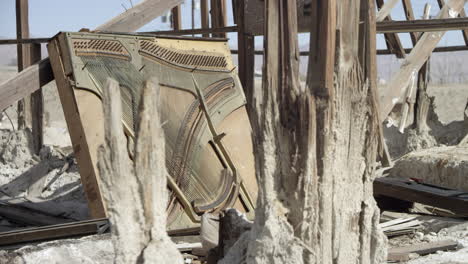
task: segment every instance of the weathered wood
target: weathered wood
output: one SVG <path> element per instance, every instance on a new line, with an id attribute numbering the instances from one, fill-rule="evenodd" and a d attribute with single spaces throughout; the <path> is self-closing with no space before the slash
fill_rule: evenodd
<path id="1" fill-rule="evenodd" d="M 225 27 L 227 23 L 226 4 L 226 0 L 211 0 L 211 16 L 212 28 L 221 28 Z M 225 38 L 227 34 L 223 33 L 217 33 L 212 35 L 215 37 Z"/>
<path id="2" fill-rule="evenodd" d="M 89 96 L 88 92 L 77 90 L 75 93 L 63 68 L 70 68 L 71 65 L 63 66 L 71 61 L 62 60 L 61 56 L 68 56 L 66 49 L 60 47 L 58 39 L 53 39 L 48 46 L 48 52 L 51 59 L 56 62 L 52 66 L 55 76 L 61 103 L 67 120 L 74 120 L 74 122 L 67 122 L 67 125 L 71 140 L 73 144 L 74 153 L 79 165 L 81 182 L 88 202 L 88 206 L 91 218 L 96 219 L 106 217 L 106 214 L 96 174 L 96 166 L 95 162 L 97 153 L 91 153 L 90 149 L 94 149 L 93 143 L 96 141 L 96 133 L 87 136 L 86 132 L 87 127 L 82 123 L 87 122 L 92 123 L 95 129 L 102 129 L 103 124 L 95 121 L 103 114 L 100 108 L 100 99 L 95 96 Z M 85 115 L 89 111 L 93 113 L 93 119 L 88 119 L 83 121 L 81 115 Z M 86 101 L 80 104 L 81 100 Z"/>
<path id="3" fill-rule="evenodd" d="M 404 246 L 405 247 L 390 248 L 388 252 L 390 256 L 390 254 L 404 254 L 415 253 L 421 255 L 425 255 L 437 252 L 438 251 L 442 251 L 453 250 L 457 248 L 458 244 L 458 242 L 453 240 L 444 240 L 442 241 L 436 241 L 427 243 L 423 243 L 414 245 Z"/>
<path id="4" fill-rule="evenodd" d="M 33 145 L 35 153 L 38 155 L 43 145 L 43 115 L 44 111 L 43 102 L 43 96 L 42 91 L 43 90 L 39 89 L 33 92 L 31 96 L 31 100 L 32 132 Z M 41 44 L 32 44 L 30 52 L 30 59 L 32 63 L 40 62 L 41 58 Z"/>
<path id="5" fill-rule="evenodd" d="M 21 39 L 0 39 L 0 45 L 4 45 L 19 44 L 26 44 L 41 43 L 45 43 L 51 40 L 49 39 L 51 38 L 23 38 Z"/>
<path id="6" fill-rule="evenodd" d="M 415 18 L 412 6 L 411 0 L 403 0 L 403 10 L 404 8 L 406 18 L 408 21 L 415 20 Z M 419 33 L 415 32 L 411 32 L 410 34 L 413 46 L 415 46 L 419 37 Z"/>
<path id="7" fill-rule="evenodd" d="M 405 57 L 405 53 L 399 37 L 397 34 L 391 34 L 387 33 L 384 35 L 386 42 L 386 43 L 388 50 L 390 50 L 392 54 L 394 54 L 399 58 L 403 58 Z M 378 8 L 381 9 L 384 5 L 384 0 L 377 0 L 376 3 Z M 383 19 L 386 21 L 390 21 L 392 20 L 390 15 L 388 15 Z"/>
<path id="8" fill-rule="evenodd" d="M 181 9 L 180 5 L 175 6 L 177 7 L 172 8 L 171 13 L 171 18 L 172 28 L 175 30 L 180 30 L 181 28 L 182 23 L 181 22 Z"/>
<path id="9" fill-rule="evenodd" d="M 26 208 L 18 206 L 8 205 L 4 204 L 0 204 L 0 216 L 3 218 L 9 219 L 10 221 L 26 225 L 41 226 L 46 225 L 50 225 L 64 223 L 72 220 L 61 218 L 46 214 L 42 212 L 31 210 L 30 208 Z"/>
<path id="10" fill-rule="evenodd" d="M 373 102 L 376 91 L 369 84 L 372 72 L 366 68 L 376 66 L 366 64 L 373 57 L 367 54 L 364 60 L 359 57 L 371 42 L 369 30 L 359 31 L 361 22 L 375 28 L 375 14 L 371 11 L 361 19 L 361 1 L 337 0 L 311 2 L 310 49 L 309 67 L 306 87 L 300 87 L 299 76 L 298 26 L 296 1 L 286 0 L 265 0 L 263 88 L 255 92 L 252 118 L 259 195 L 255 221 L 247 251 L 246 263 L 381 263 L 385 259 L 384 236 L 378 228 L 379 212 L 372 197 L 372 184 L 373 170 L 378 148 L 378 124 L 377 109 Z M 365 41 L 360 41 L 360 34 L 365 34 Z"/>
<path id="11" fill-rule="evenodd" d="M 383 21 L 386 17 L 388 17 L 395 6 L 400 0 L 387 0 L 382 6 L 379 10 L 376 16 L 376 21 L 379 22 Z"/>
<path id="12" fill-rule="evenodd" d="M 38 63 L 28 67 L 13 77 L 4 82 L 0 86 L 0 111 L 5 109 L 14 103 L 32 93 L 48 83 L 54 79 L 49 59 L 48 58 L 40 61 Z"/>
<path id="13" fill-rule="evenodd" d="M 237 26 L 227 26 L 229 27 L 216 28 L 202 29 L 204 28 L 197 29 L 193 29 L 175 30 L 161 31 L 143 32 L 141 32 L 146 34 L 165 35 L 186 35 L 201 34 L 218 33 L 237 32 L 238 30 Z"/>
<path id="14" fill-rule="evenodd" d="M 103 195 L 112 226 L 113 242 L 116 253 L 115 263 L 183 263 L 182 257 L 173 243 L 169 238 L 166 231 L 167 184 L 166 179 L 167 173 L 165 163 L 164 137 L 158 110 L 159 85 L 157 80 L 147 81 L 142 91 L 137 125 L 134 162 L 129 159 L 127 152 L 126 139 L 124 133 L 121 119 L 122 109 L 119 84 L 113 80 L 109 79 L 103 93 L 103 106 L 105 125 L 105 145 L 99 149 L 99 168 L 102 181 Z"/>
<path id="15" fill-rule="evenodd" d="M 417 32 L 433 32 L 453 30 L 458 30 L 463 29 L 468 27 L 468 18 L 448 18 L 444 19 L 434 19 L 422 20 L 400 21 L 384 21 L 377 24 L 377 33 L 394 33 Z"/>
<path id="16" fill-rule="evenodd" d="M 427 120 L 429 112 L 431 101 L 427 92 L 428 85 L 430 72 L 430 56 L 421 68 L 418 73 L 417 88 L 417 95 L 415 107 L 414 111 L 415 117 L 414 117 L 416 128 L 418 133 L 426 133 L 430 130 L 427 124 Z M 427 19 L 429 16 L 430 5 L 426 3 L 424 11 L 424 17 Z"/>
<path id="17" fill-rule="evenodd" d="M 378 196 L 381 195 L 411 202 L 416 202 L 450 210 L 460 216 L 468 216 L 468 198 L 459 195 L 463 194 L 463 191 L 452 190 L 445 188 L 439 188 L 436 186 L 420 184 L 415 182 L 397 178 L 391 178 L 385 177 L 383 178 L 379 178 L 374 181 L 374 195 Z"/>
<path id="18" fill-rule="evenodd" d="M 468 46 L 468 30 L 466 28 L 462 31 L 464 39 L 464 40 L 467 46 Z M 465 9 L 463 8 L 464 9 L 460 10 L 459 17 L 463 18 L 467 17 Z M 445 0 L 437 0 L 439 7 L 442 8 L 445 4 Z"/>
<path id="19" fill-rule="evenodd" d="M 16 33 L 17 39 L 29 38 L 29 13 L 28 0 L 16 0 Z M 30 100 L 29 96 L 18 101 L 17 106 L 17 125 L 18 129 L 23 129 L 27 127 L 31 127 L 31 117 L 30 113 L 31 109 Z M 22 44 L 17 44 L 17 58 L 18 72 L 20 72 L 27 67 L 31 65 L 30 54 L 29 46 Z"/>
<path id="20" fill-rule="evenodd" d="M 254 36 L 250 35 L 245 32 L 245 24 L 246 22 L 244 14 L 244 8 L 245 0 L 237 0 L 236 3 L 236 17 L 238 32 L 238 45 L 239 49 L 238 60 L 238 68 L 239 76 L 246 98 L 247 104 L 247 110 L 249 115 L 253 108 L 252 107 L 255 85 L 254 80 L 255 58 Z"/>
<path id="21" fill-rule="evenodd" d="M 444 34 L 446 32 L 434 32 L 423 34 L 421 38 L 411 52 L 405 59 L 399 71 L 392 78 L 388 84 L 384 92 L 381 96 L 381 105 L 380 116 L 383 121 L 386 118 L 396 104 L 401 101 L 406 91 L 410 77 L 413 73 L 419 71 L 422 66 L 426 61 Z M 457 16 L 459 11 L 463 8 L 465 0 L 451 0 L 448 4 L 444 6 L 436 18 L 444 18 Z"/>
<path id="22" fill-rule="evenodd" d="M 209 27 L 209 15 L 208 0 L 202 0 L 200 1 L 201 9 L 201 27 L 204 29 L 208 29 Z M 209 37 L 209 33 L 206 33 L 201 36 L 205 37 Z"/>
<path id="23" fill-rule="evenodd" d="M 105 31 L 128 32 L 133 32 L 137 30 L 157 17 L 161 16 L 168 10 L 182 3 L 182 0 L 144 0 L 130 9 L 106 22 L 95 29 L 97 31 Z"/>

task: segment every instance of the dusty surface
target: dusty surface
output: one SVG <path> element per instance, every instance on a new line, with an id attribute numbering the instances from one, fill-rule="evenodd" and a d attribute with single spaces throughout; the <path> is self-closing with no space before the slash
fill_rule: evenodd
<path id="1" fill-rule="evenodd" d="M 84 264 L 113 263 L 114 255 L 114 249 L 109 234 L 103 235 L 90 236 L 77 239 L 58 240 L 49 242 L 29 245 L 16 250 L 0 251 L 0 264 L 22 264 L 51 263 Z"/>
<path id="2" fill-rule="evenodd" d="M 426 215 L 399 213 L 384 212 L 384 215 L 391 215 L 396 218 L 416 217 L 416 219 L 423 222 L 423 228 L 412 234 L 394 237 L 388 240 L 389 247 L 397 247 L 446 240 L 453 240 L 459 243 L 457 250 L 444 252 L 440 251 L 433 254 L 422 256 L 415 255 L 412 260 L 411 260 L 406 263 L 415 264 L 464 264 L 468 263 L 468 224 L 467 220 Z"/>
<path id="3" fill-rule="evenodd" d="M 464 147 L 451 146 L 449 147 L 439 147 L 422 150 L 409 153 L 397 161 L 390 173 L 392 177 L 413 178 L 418 178 L 422 179 L 427 183 L 443 186 L 448 188 L 457 189 L 468 191 L 468 148 Z"/>
<path id="4" fill-rule="evenodd" d="M 464 137 L 468 132 L 468 117 L 467 113 L 468 99 L 468 85 L 464 84 L 453 84 L 447 84 L 429 85 L 428 92 L 432 102 L 429 111 L 427 123 L 430 129 L 429 134 L 419 135 L 409 127 L 404 134 L 400 134 L 397 127 L 393 126 L 385 127 L 384 132 L 390 153 L 394 159 L 412 151 L 430 147 L 446 145 L 448 146 L 457 145 Z M 398 126 L 398 107 L 393 114 L 394 121 Z"/>

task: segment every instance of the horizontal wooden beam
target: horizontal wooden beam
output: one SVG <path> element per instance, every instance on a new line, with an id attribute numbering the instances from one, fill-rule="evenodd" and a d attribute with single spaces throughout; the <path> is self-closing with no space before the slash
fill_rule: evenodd
<path id="1" fill-rule="evenodd" d="M 462 51 L 466 51 L 468 50 L 468 46 L 455 46 L 439 47 L 435 48 L 433 52 L 451 52 Z M 386 49 L 381 49 L 377 50 L 377 55 L 392 55 L 393 53 Z M 300 56 L 309 56 L 309 51 L 300 51 Z M 261 50 L 255 50 L 254 53 L 256 55 L 263 55 L 263 51 Z M 410 53 L 412 50 L 412 48 L 408 48 L 404 49 L 405 53 Z M 237 50 L 232 49 L 234 50 L 231 50 L 231 54 L 237 54 L 240 52 Z"/>
<path id="2" fill-rule="evenodd" d="M 435 19 L 421 20 L 399 21 L 385 21 L 377 23 L 377 33 L 394 33 L 417 32 L 432 32 L 454 30 L 459 30 L 468 29 L 468 18 L 449 18 L 445 19 Z"/>
<path id="3" fill-rule="evenodd" d="M 50 59 L 46 58 L 31 66 L 22 71 L 10 79 L 0 84 L 0 111 L 2 111 L 8 107 L 12 104 L 39 89 L 54 79 L 50 63 Z"/>
<path id="4" fill-rule="evenodd" d="M 21 44 L 35 44 L 46 43 L 51 39 L 49 38 L 29 38 L 27 39 L 0 39 L 0 45 L 4 45 Z"/>
<path id="5" fill-rule="evenodd" d="M 186 35 L 199 34 L 216 33 L 220 33 L 237 32 L 238 29 L 237 26 L 227 26 L 229 27 L 213 28 L 203 28 L 195 29 L 175 30 L 161 31 L 145 32 L 141 32 L 139 33 L 145 34 L 166 35 Z"/>
<path id="6" fill-rule="evenodd" d="M 373 184 L 375 197 L 380 195 L 411 202 L 417 202 L 419 203 L 449 210 L 458 215 L 464 217 L 468 216 L 468 198 L 462 194 L 466 194 L 466 192 L 439 187 L 432 185 L 421 184 L 416 182 L 397 178 L 382 177 L 376 179 Z"/>

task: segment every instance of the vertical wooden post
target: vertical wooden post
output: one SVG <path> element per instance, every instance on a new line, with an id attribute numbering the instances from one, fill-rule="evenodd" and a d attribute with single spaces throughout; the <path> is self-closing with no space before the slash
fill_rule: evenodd
<path id="1" fill-rule="evenodd" d="M 178 6 L 174 7 L 171 11 L 172 15 L 171 17 L 172 27 L 174 30 L 180 30 L 181 28 L 181 18 L 180 13 L 181 15 L 180 6 L 179 4 Z"/>
<path id="2" fill-rule="evenodd" d="M 431 101 L 427 92 L 427 88 L 429 80 L 430 68 L 430 56 L 421 68 L 418 73 L 416 102 L 414 108 L 414 117 L 416 129 L 418 133 L 428 132 L 429 128 L 427 124 L 427 118 Z M 424 15 L 423 19 L 429 19 L 430 5 L 426 3 L 424 10 Z M 439 5 L 441 1 L 439 0 Z"/>
<path id="3" fill-rule="evenodd" d="M 237 13 L 235 14 L 238 28 L 238 66 L 239 76 L 247 101 L 247 108 L 249 115 L 252 108 L 253 93 L 255 88 L 254 77 L 255 62 L 254 45 L 254 36 L 250 35 L 245 32 L 244 4 L 244 0 L 240 0 L 236 1 L 237 5 L 235 9 Z"/>
<path id="4" fill-rule="evenodd" d="M 28 0 L 16 0 L 16 15 L 17 39 L 29 38 L 29 31 L 28 8 Z M 29 96 L 25 98 L 18 101 L 17 108 L 18 115 L 17 119 L 18 125 L 18 129 L 23 129 L 31 126 L 30 107 L 30 103 Z M 32 63 L 30 61 L 29 50 L 29 45 L 25 44 L 18 44 L 17 47 L 18 71 L 21 71 Z"/>
<path id="5" fill-rule="evenodd" d="M 205 29 L 209 28 L 209 15 L 208 0 L 200 0 L 201 10 L 201 26 L 204 30 Z M 203 37 L 209 37 L 209 35 L 210 34 L 207 33 L 203 34 Z"/>
<path id="6" fill-rule="evenodd" d="M 33 144 L 35 153 L 38 155 L 43 145 L 43 98 L 42 89 L 37 89 L 31 96 L 31 106 L 32 128 Z M 31 63 L 35 63 L 41 60 L 41 44 L 36 43 L 31 45 L 30 54 Z"/>
<path id="7" fill-rule="evenodd" d="M 212 28 L 219 28 L 223 27 L 227 24 L 226 7 L 226 0 L 211 0 L 211 14 Z M 224 38 L 226 37 L 226 33 L 214 33 L 213 36 L 217 37 Z"/>

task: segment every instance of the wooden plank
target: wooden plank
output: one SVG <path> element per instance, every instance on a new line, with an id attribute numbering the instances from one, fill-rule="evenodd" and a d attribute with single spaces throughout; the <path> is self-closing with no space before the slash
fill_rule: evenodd
<path id="1" fill-rule="evenodd" d="M 0 45 L 4 45 L 19 44 L 26 44 L 41 43 L 45 43 L 49 41 L 51 39 L 49 38 L 23 38 L 21 39 L 0 39 Z"/>
<path id="2" fill-rule="evenodd" d="M 28 0 L 16 0 L 16 33 L 17 39 L 29 38 L 29 23 Z M 31 127 L 30 102 L 30 97 L 20 98 L 17 104 L 17 125 L 18 129 L 23 129 L 27 127 Z M 29 46 L 22 44 L 17 44 L 17 50 L 18 72 L 20 72 L 25 68 L 31 65 L 29 50 Z"/>
<path id="3" fill-rule="evenodd" d="M 387 33 L 384 35 L 386 42 L 387 48 L 394 54 L 399 58 L 404 58 L 405 56 L 404 50 L 399 37 L 397 34 L 391 34 Z M 384 1 L 382 0 L 377 0 L 376 3 L 378 8 L 381 9 L 384 5 Z M 390 15 L 387 15 L 384 20 L 386 21 L 390 21 L 392 20 Z M 378 33 L 378 28 L 377 31 Z"/>
<path id="4" fill-rule="evenodd" d="M 225 27 L 227 23 L 226 6 L 226 0 L 211 0 L 211 14 L 212 28 L 221 28 Z M 218 33 L 212 35 L 215 37 L 225 38 L 226 34 L 223 32 L 224 33 Z"/>
<path id="5" fill-rule="evenodd" d="M 249 115 L 252 108 L 253 93 L 255 88 L 254 79 L 255 60 L 254 45 L 254 36 L 250 35 L 245 32 L 245 23 L 244 8 L 245 0 L 238 0 L 236 3 L 236 18 L 238 30 L 238 45 L 239 49 L 238 62 L 238 67 L 239 77 L 246 97 L 247 103 L 247 108 Z"/>
<path id="6" fill-rule="evenodd" d="M 464 39 L 465 42 L 468 47 L 468 30 L 466 29 L 465 28 L 462 32 Z M 459 17 L 463 18 L 467 17 L 465 9 L 463 8 L 464 9 L 460 10 Z M 437 0 L 438 3 L 440 8 L 442 8 L 445 4 L 445 0 Z"/>
<path id="7" fill-rule="evenodd" d="M 106 214 L 96 174 L 97 170 L 97 164 L 93 161 L 97 161 L 97 146 L 96 142 L 103 142 L 103 135 L 94 131 L 104 131 L 101 103 L 100 99 L 88 92 L 82 91 L 78 89 L 74 90 L 66 76 L 64 63 L 70 63 L 70 61 L 62 61 L 61 56 L 68 56 L 67 50 L 60 47 L 57 39 L 53 39 L 48 46 L 49 56 L 56 63 L 52 65 L 56 80 L 60 98 L 64 113 L 67 119 L 67 126 L 72 142 L 74 151 L 79 167 L 82 184 L 87 198 L 90 214 L 93 219 L 106 217 Z M 94 118 L 82 120 L 82 115 L 87 117 L 91 116 Z M 93 124 L 91 130 L 89 126 L 85 127 L 85 123 Z M 89 111 L 95 113 L 94 115 L 89 115 Z M 80 97 L 81 101 L 76 99 Z M 73 119 L 73 122 L 68 121 Z"/>
<path id="8" fill-rule="evenodd" d="M 0 206 L 0 216 L 9 220 L 20 224 L 37 226 L 57 224 L 62 223 L 69 222 L 70 219 L 61 218 L 46 214 L 42 212 L 32 210 L 29 208 L 18 207 L 16 206 L 4 204 L 2 203 Z"/>
<path id="9" fill-rule="evenodd" d="M 406 18 L 408 21 L 415 20 L 415 18 L 412 6 L 411 0 L 403 0 L 403 10 L 404 8 Z M 419 37 L 419 33 L 415 32 L 411 32 L 410 34 L 413 45 L 414 46 L 415 46 Z"/>
<path id="10" fill-rule="evenodd" d="M 0 233 L 0 246 L 12 245 L 21 243 L 42 241 L 47 240 L 65 238 L 88 235 L 95 234 L 100 234 L 109 231 L 109 221 L 106 219 L 99 219 L 95 220 L 90 220 L 71 223 L 60 224 L 44 227 L 39 227 L 23 229 L 7 232 Z"/>
<path id="11" fill-rule="evenodd" d="M 209 27 L 209 13 L 208 0 L 202 0 L 200 1 L 201 9 L 201 27 L 204 29 L 208 29 Z M 209 37 L 210 36 L 209 33 L 205 33 L 201 36 L 205 37 Z"/>
<path id="12" fill-rule="evenodd" d="M 441 31 L 442 32 L 432 32 L 424 34 L 422 36 L 415 47 L 402 63 L 399 71 L 391 79 L 381 97 L 381 105 L 380 116 L 383 121 L 392 110 L 395 104 L 401 101 L 406 92 L 408 83 L 413 72 L 419 71 L 437 45 L 440 40 L 443 36 L 445 32 Z M 456 16 L 463 7 L 464 5 L 464 0 L 451 0 L 448 4 L 444 6 L 437 16 L 438 19 L 441 19 Z M 415 21 L 407 21 L 411 23 Z"/>
<path id="13" fill-rule="evenodd" d="M 392 178 L 385 177 L 381 178 L 377 178 L 374 182 L 374 196 L 385 196 L 411 202 L 416 202 L 440 208 L 448 209 L 461 216 L 468 216 L 468 196 L 459 196 L 465 193 L 464 192 L 455 190 L 448 189 L 431 185 L 421 184 L 415 182 L 397 178 Z"/>
<path id="14" fill-rule="evenodd" d="M 43 96 L 42 91 L 43 90 L 39 89 L 32 93 L 31 98 L 31 109 L 32 123 L 31 123 L 33 143 L 34 152 L 38 155 L 43 145 Z M 31 44 L 30 59 L 33 64 L 41 60 L 41 44 Z"/>
<path id="15" fill-rule="evenodd" d="M 313 1 L 312 12 L 318 12 L 318 10 L 327 10 L 327 12 L 322 14 L 315 13 L 311 14 L 312 19 L 310 48 L 309 49 L 311 53 L 309 57 L 308 71 L 316 73 L 308 75 L 308 82 L 314 94 L 319 97 L 327 97 L 334 84 L 335 51 L 336 33 L 335 34 L 336 26 L 335 16 L 336 10 L 336 5 L 335 1 L 327 1 L 323 4 L 318 1 Z"/>
<path id="16" fill-rule="evenodd" d="M 435 19 L 423 20 L 401 21 L 386 21 L 378 23 L 377 28 L 377 33 L 393 33 L 416 32 L 433 32 L 453 30 L 459 30 L 468 28 L 468 18 L 447 18 L 445 19 Z"/>
<path id="17" fill-rule="evenodd" d="M 182 3 L 182 0 L 144 0 L 132 8 L 121 14 L 113 18 L 107 22 L 101 25 L 94 30 L 99 31 L 108 31 L 129 32 L 133 32 L 137 30 L 154 19 L 164 14 L 168 10 Z"/>
<path id="18" fill-rule="evenodd" d="M 387 0 L 383 5 L 378 12 L 376 16 L 376 22 L 380 22 L 382 21 L 389 16 L 391 12 L 395 6 L 400 0 Z"/>
<path id="19" fill-rule="evenodd" d="M 227 26 L 229 27 L 216 28 L 202 29 L 204 28 L 196 29 L 176 30 L 161 31 L 143 32 L 141 33 L 145 34 L 164 35 L 186 35 L 201 34 L 216 33 L 237 32 L 238 30 L 237 26 Z"/>
<path id="20" fill-rule="evenodd" d="M 171 18 L 172 28 L 175 30 L 180 30 L 181 28 L 182 23 L 181 22 L 181 9 L 180 5 L 177 6 L 173 8 L 172 7 L 171 14 L 172 14 Z"/>
<path id="21" fill-rule="evenodd" d="M 458 242 L 453 240 L 445 240 L 441 241 L 438 241 L 413 245 L 405 246 L 403 247 L 391 248 L 388 250 L 388 254 L 398 254 L 415 253 L 421 255 L 425 255 L 433 253 L 440 251 L 454 250 L 458 247 Z"/>
<path id="22" fill-rule="evenodd" d="M 49 59 L 48 58 L 40 61 L 36 64 L 30 66 L 15 76 L 4 82 L 0 86 L 0 110 L 2 111 L 14 103 L 32 93 L 48 83 L 54 79 Z"/>

